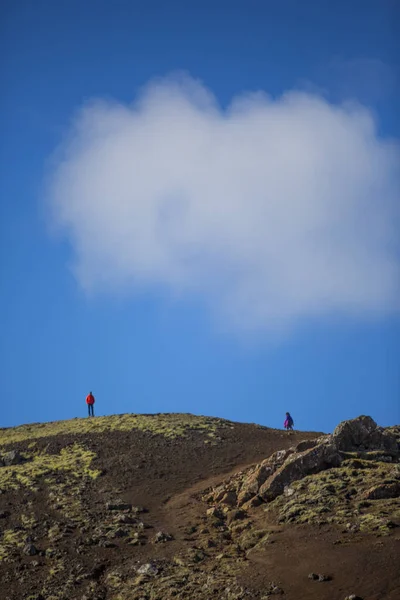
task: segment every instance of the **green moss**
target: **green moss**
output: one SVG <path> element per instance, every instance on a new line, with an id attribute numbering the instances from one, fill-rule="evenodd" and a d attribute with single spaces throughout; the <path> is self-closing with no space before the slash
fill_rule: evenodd
<path id="1" fill-rule="evenodd" d="M 261 542 L 261 540 L 268 536 L 269 532 L 264 529 L 259 530 L 249 529 L 244 532 L 240 537 L 238 542 L 240 547 L 244 550 L 248 550 L 254 547 Z"/>
<path id="2" fill-rule="evenodd" d="M 186 435 L 191 430 L 198 430 L 203 432 L 209 437 L 213 438 L 219 427 L 233 427 L 233 424 L 221 419 L 184 414 L 166 413 L 167 414 L 143 415 L 128 414 L 89 418 L 78 418 L 67 421 L 61 421 L 38 424 L 23 425 L 18 427 L 0 430 L 0 446 L 28 440 L 67 434 L 78 434 L 99 433 L 107 431 L 125 431 L 140 430 L 173 438 Z"/>
<path id="3" fill-rule="evenodd" d="M 373 532 L 383 535 L 389 533 L 393 527 L 400 524 L 400 507 L 397 499 L 388 499 L 365 501 L 365 495 L 370 488 L 396 476 L 397 470 L 395 465 L 383 462 L 374 463 L 370 461 L 350 458 L 343 462 L 341 467 L 325 472 L 306 477 L 300 481 L 290 484 L 295 493 L 289 497 L 281 496 L 267 506 L 266 512 L 277 511 L 279 523 L 306 523 L 315 524 L 334 523 L 367 532 Z"/>
<path id="4" fill-rule="evenodd" d="M 46 478 L 49 483 L 54 475 L 61 472 L 67 473 L 73 477 L 80 478 L 87 476 L 94 479 L 100 475 L 100 471 L 91 469 L 91 464 L 96 455 L 91 451 L 78 444 L 75 444 L 62 449 L 59 454 L 50 455 L 52 454 L 40 453 L 32 456 L 30 460 L 19 465 L 0 468 L 0 488 L 5 490 L 10 489 L 17 489 L 21 487 L 26 487 L 35 490 L 37 482 L 42 478 Z"/>
<path id="5" fill-rule="evenodd" d="M 28 530 L 32 530 L 34 528 L 38 525 L 38 522 L 34 516 L 35 515 L 29 514 L 22 514 L 21 517 L 21 523 L 24 528 Z"/>
<path id="6" fill-rule="evenodd" d="M 10 556 L 13 553 L 24 546 L 24 540 L 25 532 L 21 530 L 13 530 L 9 529 L 4 531 L 2 536 L 0 540 L 0 562 L 7 560 Z"/>

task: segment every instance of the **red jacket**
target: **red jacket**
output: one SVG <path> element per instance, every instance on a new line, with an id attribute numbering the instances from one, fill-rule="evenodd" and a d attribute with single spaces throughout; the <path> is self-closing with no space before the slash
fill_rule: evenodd
<path id="1" fill-rule="evenodd" d="M 89 405 L 93 405 L 95 403 L 95 399 L 93 395 L 91 394 L 89 394 L 86 398 L 86 403 Z"/>

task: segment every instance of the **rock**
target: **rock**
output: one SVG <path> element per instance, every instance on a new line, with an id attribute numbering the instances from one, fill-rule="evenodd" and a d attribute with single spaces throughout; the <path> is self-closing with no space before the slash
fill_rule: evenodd
<path id="1" fill-rule="evenodd" d="M 137 569 L 137 573 L 141 575 L 152 576 L 150 577 L 155 576 L 157 575 L 159 571 L 155 564 L 151 563 L 145 563 Z"/>
<path id="2" fill-rule="evenodd" d="M 395 482 L 377 485 L 371 488 L 363 495 L 366 500 L 374 500 L 394 498 L 400 497 L 400 480 Z"/>
<path id="3" fill-rule="evenodd" d="M 127 531 L 121 528 L 119 528 L 114 531 L 110 532 L 111 534 L 111 536 L 109 537 L 115 538 L 119 538 L 126 537 L 129 535 Z"/>
<path id="4" fill-rule="evenodd" d="M 253 496 L 257 494 L 260 487 L 273 472 L 273 468 L 272 465 L 268 464 L 268 460 L 262 463 L 257 469 L 244 480 L 239 498 L 239 505 L 240 505 L 249 500 Z"/>
<path id="5" fill-rule="evenodd" d="M 38 551 L 34 544 L 27 544 L 24 548 L 23 553 L 30 556 L 38 555 Z"/>
<path id="6" fill-rule="evenodd" d="M 132 510 L 132 504 L 120 502 L 115 502 L 117 503 L 107 503 L 106 506 L 107 510 L 114 511 L 128 511 Z"/>
<path id="7" fill-rule="evenodd" d="M 142 506 L 131 506 L 132 513 L 133 512 L 137 514 L 146 513 L 148 512 L 148 509 Z"/>
<path id="8" fill-rule="evenodd" d="M 296 452 L 302 452 L 306 450 L 310 449 L 314 447 L 319 444 L 318 440 L 305 440 L 298 443 L 295 449 Z"/>
<path id="9" fill-rule="evenodd" d="M 354 594 L 350 594 L 352 595 L 346 596 L 344 600 L 363 600 L 362 598 Z"/>
<path id="10" fill-rule="evenodd" d="M 359 449 L 364 450 L 383 450 L 395 453 L 395 455 L 399 453 L 398 443 L 395 434 L 384 430 L 376 424 L 376 423 L 370 416 L 361 416 L 354 419 L 342 422 L 335 429 L 332 435 L 332 441 L 339 450 L 347 452 Z"/>
<path id="11" fill-rule="evenodd" d="M 114 522 L 122 524 L 137 524 L 138 520 L 134 517 L 126 513 L 122 513 L 124 514 L 116 514 L 114 517 Z"/>
<path id="12" fill-rule="evenodd" d="M 173 540 L 173 536 L 167 533 L 160 531 L 155 535 L 154 542 L 157 543 L 164 543 Z"/>
<path id="13" fill-rule="evenodd" d="M 236 493 L 232 490 L 226 492 L 221 499 L 221 503 L 231 507 L 236 506 L 237 501 L 237 497 Z"/>
<path id="14" fill-rule="evenodd" d="M 233 521 L 242 520 L 246 518 L 247 516 L 247 512 L 242 509 L 231 510 L 227 515 L 227 523 L 229 524 L 233 522 Z"/>
<path id="15" fill-rule="evenodd" d="M 284 594 L 284 590 L 274 583 L 271 583 L 265 593 L 266 594 L 261 597 L 261 600 L 267 600 L 273 595 L 282 595 Z"/>
<path id="16" fill-rule="evenodd" d="M 332 579 L 332 577 L 328 575 L 312 573 L 311 572 L 308 576 L 309 579 L 315 581 L 322 582 L 331 581 Z"/>
<path id="17" fill-rule="evenodd" d="M 335 445 L 323 443 L 300 454 L 294 454 L 287 459 L 284 463 L 261 487 L 259 491 L 259 495 L 264 500 L 268 502 L 273 500 L 284 492 L 285 487 L 290 485 L 294 481 L 299 480 L 310 474 L 317 473 L 328 468 L 341 465 L 342 459 Z"/>
<path id="18" fill-rule="evenodd" d="M 223 520 L 225 517 L 225 515 L 221 508 L 217 507 L 210 507 L 206 512 L 207 516 L 217 518 L 215 519 Z"/>
<path id="19" fill-rule="evenodd" d="M 185 529 L 185 533 L 188 535 L 191 535 L 197 532 L 197 526 L 192 526 L 194 525 L 190 526 Z"/>
<path id="20" fill-rule="evenodd" d="M 272 584 L 269 593 L 271 595 L 280 595 L 284 594 L 284 593 L 283 589 L 278 586 L 274 584 Z"/>
<path id="21" fill-rule="evenodd" d="M 109 540 L 100 540 L 98 544 L 100 546 L 106 548 L 115 548 L 116 546 L 116 544 L 115 544 Z"/>
<path id="22" fill-rule="evenodd" d="M 262 500 L 259 496 L 255 496 L 249 500 L 242 505 L 242 509 L 246 511 L 251 508 L 257 507 L 261 505 L 263 501 Z"/>
<path id="23" fill-rule="evenodd" d="M 26 461 L 26 460 L 19 452 L 15 450 L 12 450 L 8 452 L 4 454 L 3 453 L 2 460 L 3 466 L 7 466 L 18 465 Z"/>

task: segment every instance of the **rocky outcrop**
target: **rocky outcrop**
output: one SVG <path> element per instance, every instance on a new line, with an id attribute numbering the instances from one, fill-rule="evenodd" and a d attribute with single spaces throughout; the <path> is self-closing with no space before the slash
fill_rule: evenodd
<path id="1" fill-rule="evenodd" d="M 261 502 L 270 502 L 290 489 L 290 484 L 307 476 L 329 469 L 339 467 L 346 458 L 353 455 L 369 460 L 396 460 L 400 457 L 398 436 L 395 430 L 386 430 L 378 426 L 370 416 L 361 416 L 355 419 L 346 421 L 339 424 L 331 435 L 323 436 L 315 440 L 300 442 L 296 447 L 276 452 L 259 464 L 236 475 L 210 492 L 206 498 L 209 502 L 247 508 Z M 397 494 L 397 484 L 377 490 L 371 490 L 371 497 L 388 497 L 381 494 Z"/>
<path id="2" fill-rule="evenodd" d="M 376 422 L 369 416 L 361 416 L 355 419 L 342 422 L 335 429 L 332 435 L 332 441 L 340 451 L 350 452 L 356 450 L 366 451 L 371 450 L 375 451 L 380 450 L 398 455 L 399 451 L 398 441 L 394 433 L 387 431 L 382 428 L 377 426 Z"/>
<path id="3" fill-rule="evenodd" d="M 400 497 L 400 481 L 395 481 L 391 483 L 385 483 L 373 487 L 366 492 L 365 497 L 366 500 L 375 500 L 392 498 L 396 498 Z"/>
<path id="4" fill-rule="evenodd" d="M 12 450 L 8 452 L 7 452 L 0 456 L 0 466 L 7 466 L 5 467 L 21 464 L 27 460 L 16 450 Z"/>
<path id="5" fill-rule="evenodd" d="M 303 452 L 294 454 L 287 459 L 284 463 L 258 490 L 258 496 L 265 501 L 271 501 L 284 492 L 285 487 L 290 485 L 294 481 L 301 479 L 308 475 L 313 474 L 332 467 L 336 467 L 341 464 L 342 459 L 335 445 L 323 443 Z"/>

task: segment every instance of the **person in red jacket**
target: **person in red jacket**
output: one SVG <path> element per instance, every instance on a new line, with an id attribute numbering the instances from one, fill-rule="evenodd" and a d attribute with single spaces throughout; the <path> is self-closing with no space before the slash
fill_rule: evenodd
<path id="1" fill-rule="evenodd" d="M 86 402 L 88 406 L 88 416 L 94 416 L 94 408 L 93 408 L 95 401 L 95 399 L 91 391 L 90 392 L 86 398 Z"/>

